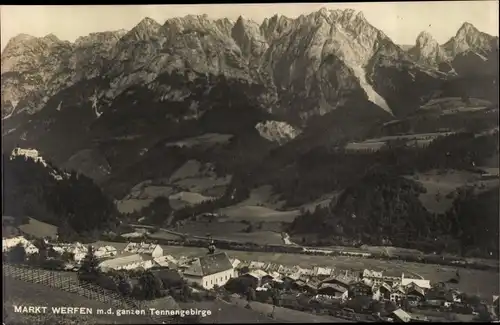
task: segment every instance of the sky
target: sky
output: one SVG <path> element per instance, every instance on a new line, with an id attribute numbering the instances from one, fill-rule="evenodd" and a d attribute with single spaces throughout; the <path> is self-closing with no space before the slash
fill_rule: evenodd
<path id="1" fill-rule="evenodd" d="M 353 9 L 362 12 L 368 21 L 387 35 L 397 44 L 413 45 L 418 34 L 423 31 L 429 31 L 439 43 L 444 43 L 453 36 L 463 23 L 467 21 L 483 32 L 498 36 L 499 14 L 498 1 L 470 1 L 394 2 L 364 3 L 310 3 L 246 4 L 178 5 L 78 5 L 12 6 L 0 5 L 1 45 L 2 52 L 10 38 L 22 33 L 40 37 L 51 33 L 63 40 L 74 41 L 77 37 L 88 35 L 89 33 L 122 29 L 131 29 L 145 17 L 149 17 L 162 24 L 169 18 L 180 17 L 190 14 L 198 15 L 206 14 L 211 18 L 227 18 L 236 20 L 240 15 L 260 23 L 265 18 L 278 14 L 293 18 L 324 8 L 329 9 Z"/>

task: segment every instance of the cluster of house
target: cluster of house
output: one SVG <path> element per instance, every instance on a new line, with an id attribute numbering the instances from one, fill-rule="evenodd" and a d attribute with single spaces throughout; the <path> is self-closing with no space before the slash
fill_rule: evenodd
<path id="1" fill-rule="evenodd" d="M 317 266 L 310 269 L 301 268 L 297 266 L 291 267 L 271 263 L 255 262 L 244 262 L 232 260 L 233 267 L 239 270 L 240 276 L 250 278 L 255 284 L 258 290 L 267 290 L 274 285 L 284 286 L 295 290 L 333 299 L 347 300 L 349 298 L 357 296 L 368 296 L 375 300 L 389 300 L 399 305 L 405 299 L 415 303 L 422 300 L 427 290 L 431 288 L 429 280 L 405 277 L 404 273 L 395 274 L 366 270 L 361 273 L 356 273 L 345 271 L 339 272 L 331 268 Z"/>
<path id="2" fill-rule="evenodd" d="M 23 246 L 25 251 L 28 255 L 36 254 L 40 251 L 39 250 L 34 244 L 22 236 L 15 236 L 17 237 L 7 238 L 3 238 L 2 241 L 2 252 L 7 252 L 19 245 Z"/>
<path id="3" fill-rule="evenodd" d="M 257 291 L 266 291 L 273 287 L 281 287 L 308 294 L 320 299 L 330 299 L 342 302 L 355 297 L 364 297 L 370 300 L 389 301 L 400 307 L 404 302 L 414 306 L 424 304 L 433 307 L 450 307 L 463 305 L 460 292 L 449 290 L 439 290 L 432 288 L 429 280 L 405 276 L 405 273 L 381 272 L 366 269 L 362 272 L 338 271 L 332 268 L 317 266 L 310 268 L 292 267 L 274 263 L 267 263 L 256 261 L 241 261 L 234 258 L 230 259 L 226 253 L 210 251 L 208 254 L 193 258 L 185 257 L 175 258 L 170 255 L 164 255 L 163 249 L 160 245 L 148 243 L 129 243 L 121 252 L 112 246 L 93 247 L 94 256 L 100 259 L 100 267 L 102 271 L 145 269 L 157 268 L 174 270 L 189 283 L 195 284 L 208 290 L 225 285 L 232 278 L 245 278 L 253 283 Z M 80 263 L 88 253 L 88 247 L 80 243 L 55 243 L 50 245 L 53 250 L 61 254 L 70 253 L 76 264 Z M 39 249 L 23 236 L 3 239 L 3 252 L 7 251 L 18 245 L 22 245 L 28 255 L 38 253 Z M 399 320 L 407 319 L 409 314 L 401 311 Z M 498 305 L 498 296 L 495 301 Z"/>

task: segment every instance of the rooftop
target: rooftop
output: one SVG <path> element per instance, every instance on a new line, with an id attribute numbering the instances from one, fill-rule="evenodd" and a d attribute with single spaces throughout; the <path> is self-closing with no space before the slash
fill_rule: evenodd
<path id="1" fill-rule="evenodd" d="M 340 276 L 334 276 L 326 279 L 322 281 L 323 283 L 330 282 L 334 281 L 342 284 L 346 286 L 347 286 L 353 283 L 355 280 L 354 278 L 347 276 L 348 277 L 344 276 L 338 275 Z"/>
<path id="2" fill-rule="evenodd" d="M 124 251 L 135 253 L 140 253 L 149 254 L 153 252 L 155 248 L 160 245 L 155 244 L 143 243 L 130 243 L 125 247 Z"/>
<path id="3" fill-rule="evenodd" d="M 342 293 L 346 292 L 347 290 L 346 288 L 341 286 L 337 284 L 328 283 L 324 283 L 319 286 L 319 288 L 320 290 L 328 288 L 330 288 Z"/>
<path id="4" fill-rule="evenodd" d="M 394 310 L 392 313 L 393 314 L 401 320 L 407 322 L 409 322 L 411 318 L 411 316 L 405 311 L 399 308 L 399 309 Z"/>
<path id="5" fill-rule="evenodd" d="M 255 270 L 251 270 L 253 271 L 246 273 L 249 275 L 258 279 L 262 279 L 261 278 L 268 275 L 269 274 L 264 271 L 259 269 Z"/>
<path id="6" fill-rule="evenodd" d="M 363 272 L 363 277 L 369 277 L 382 278 L 382 272 L 366 269 Z"/>
<path id="7" fill-rule="evenodd" d="M 219 253 L 206 255 L 198 258 L 193 261 L 193 262 L 184 273 L 184 274 L 196 276 L 205 276 L 229 270 L 233 268 L 229 259 L 225 252 L 221 252 Z"/>
<path id="8" fill-rule="evenodd" d="M 130 264 L 132 263 L 145 261 L 151 259 L 149 256 L 141 254 L 123 254 L 114 258 L 108 259 L 101 262 L 101 266 L 108 267 L 118 267 Z"/>

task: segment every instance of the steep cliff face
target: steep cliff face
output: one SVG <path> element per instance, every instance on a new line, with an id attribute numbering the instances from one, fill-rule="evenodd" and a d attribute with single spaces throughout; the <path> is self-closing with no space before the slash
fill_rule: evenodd
<path id="1" fill-rule="evenodd" d="M 441 71 L 453 74 L 464 76 L 491 74 L 492 69 L 498 66 L 496 62 L 498 55 L 498 38 L 487 34 L 480 31 L 471 24 L 466 22 L 460 27 L 455 36 L 451 37 L 445 44 L 441 45 L 427 32 L 423 32 L 417 37 L 416 44 L 408 52 L 414 60 L 421 64 L 432 67 L 436 67 Z"/>
<path id="2" fill-rule="evenodd" d="M 377 116 L 375 110 L 399 116 L 410 114 L 431 91 L 437 89 L 453 68 L 442 74 L 435 68 L 416 64 L 411 57 L 382 32 L 370 24 L 361 13 L 353 10 L 322 10 L 293 19 L 276 15 L 259 24 L 240 16 L 235 22 L 228 19 L 210 19 L 205 15 L 169 19 L 163 25 L 147 17 L 129 31 L 102 32 L 80 37 L 73 43 L 62 41 L 51 35 L 40 38 L 22 35 L 11 40 L 2 54 L 2 110 L 3 124 L 8 125 L 10 132 L 4 139 L 16 141 L 21 138 L 32 146 L 39 147 L 55 161 L 64 162 L 78 152 L 110 138 L 121 138 L 132 135 L 142 139 L 132 146 L 138 153 L 165 136 L 189 135 L 197 123 L 210 121 L 212 132 L 231 129 L 233 133 L 248 129 L 256 132 L 255 125 L 264 120 L 282 120 L 306 127 L 315 116 L 338 116 L 331 113 L 342 107 L 342 112 L 353 111 L 352 115 L 367 124 L 363 116 Z M 471 48 L 484 46 L 486 36 L 465 25 L 445 48 L 454 53 L 464 49 L 463 41 Z M 422 34 L 417 41 L 416 54 L 430 65 L 438 63 L 446 52 L 427 34 Z M 227 116 L 232 116 L 236 122 L 228 122 Z M 250 124 L 243 121 L 243 115 L 249 118 Z M 456 66 L 464 66 L 457 57 Z M 106 157 L 112 162 L 120 159 Z"/>
<path id="3" fill-rule="evenodd" d="M 241 16 L 235 23 L 227 19 L 211 20 L 205 15 L 168 19 L 163 26 L 147 17 L 130 31 L 104 32 L 79 38 L 75 43 L 63 42 L 50 37 L 40 39 L 22 35 L 12 41 L 4 53 L 2 61 L 3 116 L 9 116 L 14 107 L 33 112 L 45 106 L 49 98 L 65 88 L 72 86 L 83 80 L 101 79 L 99 88 L 93 89 L 91 102 L 96 111 L 106 111 L 118 96 L 134 85 L 152 84 L 150 89 L 160 86 L 155 80 L 163 73 L 190 72 L 223 76 L 250 84 L 260 84 L 266 88 L 259 96 L 262 109 L 269 112 L 283 114 L 306 122 L 309 117 L 331 111 L 344 101 L 347 95 L 362 96 L 387 111 L 392 111 L 384 97 L 380 95 L 366 75 L 366 70 L 375 55 L 381 51 L 381 45 L 388 56 L 396 55 L 390 59 L 398 61 L 405 55 L 387 36 L 368 23 L 361 13 L 353 10 L 331 10 L 322 10 L 294 19 L 276 15 L 266 20 L 260 25 Z M 31 79 L 22 78 L 19 74 L 26 70 L 33 71 Z"/>
<path id="4" fill-rule="evenodd" d="M 488 52 L 492 50 L 492 41 L 496 38 L 480 31 L 470 23 L 466 22 L 460 28 L 457 32 L 456 35 L 443 45 L 444 50 L 448 53 L 449 56 L 454 57 L 460 53 L 469 50 L 484 52 Z"/>
<path id="5" fill-rule="evenodd" d="M 2 99 L 2 103 L 8 104 L 8 109 L 3 109 L 4 105 L 2 105 L 2 118 L 8 116 L 13 113 L 19 113 L 23 111 L 33 112 L 41 109 L 48 99 L 48 98 L 42 90 L 55 81 L 60 82 L 58 75 L 62 74 L 66 74 L 66 67 L 74 47 L 68 42 L 61 41 L 53 35 L 48 35 L 41 38 L 37 38 L 27 35 L 20 35 L 10 40 L 3 52 L 1 61 L 2 81 L 1 91 Z"/>
<path id="6" fill-rule="evenodd" d="M 431 66 L 437 66 L 441 63 L 449 60 L 447 53 L 433 37 L 430 33 L 424 31 L 419 34 L 417 38 L 415 46 L 411 48 L 408 52 L 412 58 L 421 63 Z"/>
<path id="7" fill-rule="evenodd" d="M 323 9 L 307 16 L 303 15 L 291 22 L 284 33 L 273 41 L 265 55 L 264 67 L 272 73 L 274 83 L 279 91 L 284 110 L 292 114 L 297 114 L 303 118 L 319 114 L 324 114 L 336 108 L 343 98 L 339 98 L 339 94 L 360 94 L 389 112 L 390 108 L 382 97 L 374 90 L 366 79 L 365 68 L 371 58 L 378 49 L 379 40 L 387 38 L 384 34 L 369 24 L 360 12 L 352 10 L 342 10 L 328 11 Z M 296 101 L 297 97 L 308 99 L 305 101 Z M 263 28 L 272 25 L 266 21 Z"/>

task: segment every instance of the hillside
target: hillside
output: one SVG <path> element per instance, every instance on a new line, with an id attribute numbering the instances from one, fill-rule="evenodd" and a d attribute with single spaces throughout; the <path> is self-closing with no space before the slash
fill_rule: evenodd
<path id="1" fill-rule="evenodd" d="M 106 229 L 116 226 L 119 215 L 112 201 L 102 193 L 101 189 L 93 183 L 91 179 L 73 172 L 60 178 L 53 177 L 54 172 L 61 174 L 56 168 L 44 165 L 31 159 L 20 156 L 14 156 L 10 157 L 3 155 L 3 214 L 17 218 L 20 224 L 24 223 L 26 217 L 32 217 L 36 219 L 62 228 L 65 236 L 77 235 L 90 236 L 94 231 Z"/>
<path id="2" fill-rule="evenodd" d="M 33 148 L 54 165 L 51 170 L 68 170 L 69 174 L 56 182 L 40 165 L 18 159 L 6 160 L 6 214 L 31 217 L 87 235 L 115 225 L 117 219 L 196 230 L 200 213 L 217 214 L 217 221 L 245 227 L 274 232 L 273 241 L 296 218 L 291 232 L 325 235 L 334 225 L 319 227 L 335 210 L 344 229 L 335 241 L 378 243 L 385 242 L 409 246 L 403 241 L 410 235 L 415 246 L 442 235 L 435 216 L 449 210 L 459 190 L 474 183 L 481 188 L 480 167 L 498 168 L 498 75 L 493 73 L 498 55 L 498 38 L 484 33 L 465 22 L 448 42 L 439 45 L 427 31 L 420 34 L 411 50 L 398 45 L 357 10 L 320 10 L 293 18 L 277 15 L 258 23 L 244 17 L 212 19 L 205 15 L 189 15 L 160 22 L 146 17 L 129 30 L 103 31 L 80 37 L 74 42 L 62 41 L 52 34 L 42 37 L 19 35 L 9 41 L 2 53 L 2 151 L 6 156 L 16 147 Z M 450 175 L 469 175 L 471 180 L 457 179 Z M 485 185 L 482 191 L 494 187 L 493 181 Z M 383 187 L 386 179 L 394 188 Z M 436 200 L 438 192 L 446 197 Z M 381 236 L 373 235 L 381 227 Z M 451 242 L 464 240 L 455 236 Z"/>
<path id="3" fill-rule="evenodd" d="M 306 212 L 292 223 L 290 229 L 296 238 L 304 243 L 322 246 L 335 245 L 356 245 L 393 246 L 417 249 L 428 253 L 441 252 L 497 258 L 499 253 L 498 236 L 498 213 L 499 197 L 498 186 L 482 193 L 474 193 L 471 189 L 461 190 L 449 210 L 444 214 L 433 214 L 426 209 L 418 197 L 427 190 L 414 181 L 388 174 L 372 174 L 366 176 L 356 185 L 347 188 L 335 203 L 328 207 L 318 208 L 313 212 Z M 481 215 L 481 223 L 477 222 L 478 215 Z"/>

